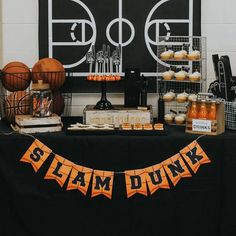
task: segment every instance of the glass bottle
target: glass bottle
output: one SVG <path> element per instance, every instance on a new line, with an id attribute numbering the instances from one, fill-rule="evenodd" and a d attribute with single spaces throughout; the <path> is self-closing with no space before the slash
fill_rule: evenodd
<path id="1" fill-rule="evenodd" d="M 202 100 L 201 103 L 200 108 L 198 114 L 198 118 L 201 119 L 207 119 L 208 117 L 208 113 L 205 100 Z"/>
<path id="2" fill-rule="evenodd" d="M 193 100 L 190 108 L 188 114 L 188 118 L 195 119 L 197 118 L 198 114 L 197 104 L 195 100 Z"/>
<path id="3" fill-rule="evenodd" d="M 208 114 L 208 119 L 211 120 L 216 120 L 216 102 L 214 101 L 211 102 L 210 110 Z"/>

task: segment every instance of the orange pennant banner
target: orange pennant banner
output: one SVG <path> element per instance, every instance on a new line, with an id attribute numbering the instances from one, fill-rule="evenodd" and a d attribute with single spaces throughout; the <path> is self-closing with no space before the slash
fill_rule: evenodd
<path id="1" fill-rule="evenodd" d="M 129 198 L 134 195 L 138 193 L 146 196 L 148 195 L 147 190 L 146 177 L 146 173 L 145 169 L 140 169 L 138 170 L 133 170 L 125 171 L 126 188 L 127 192 L 127 197 Z"/>
<path id="2" fill-rule="evenodd" d="M 150 193 L 153 194 L 160 188 L 166 189 L 170 189 L 170 187 L 167 179 L 166 174 L 162 165 L 161 164 L 157 164 L 157 165 L 152 166 L 145 169 L 146 173 L 146 179 Z"/>
<path id="3" fill-rule="evenodd" d="M 35 172 L 37 172 L 48 158 L 52 151 L 51 149 L 50 149 L 38 140 L 36 138 L 35 140 L 31 145 L 23 156 L 20 160 L 22 162 L 26 162 L 31 164 Z"/>
<path id="4" fill-rule="evenodd" d="M 67 187 L 67 190 L 73 190 L 77 189 L 83 193 L 85 196 L 87 193 L 87 191 L 89 186 L 93 171 L 92 169 L 78 165 L 73 165 L 69 180 Z"/>
<path id="5" fill-rule="evenodd" d="M 44 178 L 47 179 L 55 179 L 62 188 L 69 175 L 74 164 L 74 163 L 58 155 L 55 155 L 54 159 L 46 174 Z"/>
<path id="6" fill-rule="evenodd" d="M 92 192 L 92 196 L 90 197 L 95 197 L 102 194 L 110 199 L 112 198 L 112 194 L 114 177 L 114 173 L 115 172 L 94 170 L 93 175 Z"/>
<path id="7" fill-rule="evenodd" d="M 197 172 L 200 166 L 200 165 L 204 164 L 211 163 L 211 161 L 207 155 L 203 150 L 199 144 L 198 145 L 197 141 L 195 141 L 193 142 L 180 151 L 181 154 L 186 161 L 189 166 L 193 171 L 195 173 Z"/>
<path id="8" fill-rule="evenodd" d="M 175 187 L 181 178 L 191 177 L 192 176 L 182 158 L 180 154 L 177 154 L 175 155 L 163 162 L 162 163 L 167 174 Z"/>

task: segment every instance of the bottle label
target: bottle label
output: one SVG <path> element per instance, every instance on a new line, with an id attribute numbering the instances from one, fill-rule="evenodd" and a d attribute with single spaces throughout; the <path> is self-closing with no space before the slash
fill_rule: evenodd
<path id="1" fill-rule="evenodd" d="M 201 132 L 207 132 L 207 133 L 211 132 L 211 121 L 209 120 L 193 119 L 192 122 L 192 131 Z"/>

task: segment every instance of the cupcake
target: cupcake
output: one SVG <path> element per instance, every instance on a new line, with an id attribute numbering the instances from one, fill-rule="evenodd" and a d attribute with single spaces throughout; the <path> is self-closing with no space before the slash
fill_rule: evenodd
<path id="1" fill-rule="evenodd" d="M 160 58 L 163 60 L 167 60 L 171 58 L 171 52 L 169 51 L 165 51 L 160 54 Z"/>
<path id="2" fill-rule="evenodd" d="M 199 60 L 200 58 L 200 51 L 196 50 L 195 50 L 191 52 L 187 55 L 187 58 L 190 60 Z"/>
<path id="3" fill-rule="evenodd" d="M 165 115 L 164 118 L 165 122 L 168 123 L 173 123 L 174 117 L 174 115 L 169 113 Z"/>
<path id="4" fill-rule="evenodd" d="M 195 94 L 190 94 L 188 97 L 188 101 L 193 102 L 191 101 L 196 101 L 197 99 L 197 95 Z"/>
<path id="5" fill-rule="evenodd" d="M 172 102 L 170 101 L 174 100 L 175 96 L 175 93 L 171 92 L 167 92 L 169 93 L 164 94 L 163 99 L 165 102 Z"/>
<path id="6" fill-rule="evenodd" d="M 174 51 L 170 49 L 168 51 L 170 55 L 170 59 L 174 57 Z"/>
<path id="7" fill-rule="evenodd" d="M 178 51 L 174 53 L 174 59 L 177 60 L 182 60 L 186 58 L 185 54 L 181 51 Z"/>
<path id="8" fill-rule="evenodd" d="M 176 101 L 179 103 L 183 103 L 187 101 L 188 99 L 188 94 L 185 92 L 178 94 L 176 98 Z"/>
<path id="9" fill-rule="evenodd" d="M 187 52 L 187 51 L 183 49 L 184 50 L 179 51 L 183 54 L 184 58 L 186 58 L 188 53 Z"/>
<path id="10" fill-rule="evenodd" d="M 193 74 L 189 75 L 189 77 L 190 81 L 195 82 L 200 80 L 201 78 L 201 74 L 197 71 L 196 70 Z"/>
<path id="11" fill-rule="evenodd" d="M 175 73 L 174 77 L 175 75 L 176 80 L 181 81 L 185 80 L 187 77 L 187 72 L 182 70 L 180 71 L 176 73 Z"/>
<path id="12" fill-rule="evenodd" d="M 162 74 L 163 80 L 171 80 L 173 77 L 174 72 L 169 70 L 170 71 L 167 71 Z M 173 72 L 173 73 L 172 74 L 172 72 Z"/>
<path id="13" fill-rule="evenodd" d="M 186 119 L 185 118 L 184 116 L 180 115 L 176 115 L 174 119 L 175 123 L 178 124 L 184 124 Z"/>

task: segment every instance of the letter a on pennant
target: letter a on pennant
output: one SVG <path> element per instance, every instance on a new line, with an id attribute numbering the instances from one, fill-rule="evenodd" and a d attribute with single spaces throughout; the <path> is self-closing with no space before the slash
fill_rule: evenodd
<path id="1" fill-rule="evenodd" d="M 46 174 L 45 179 L 55 179 L 62 188 L 69 175 L 73 165 L 74 165 L 74 163 L 58 155 L 55 155 L 54 159 Z"/>
<path id="2" fill-rule="evenodd" d="M 26 152 L 20 160 L 22 162 L 26 162 L 31 164 L 35 172 L 36 172 L 40 169 L 43 164 L 47 159 L 51 153 L 53 151 L 50 149 L 38 140 L 36 139 L 28 149 Z"/>
<path id="3" fill-rule="evenodd" d="M 155 193 L 159 188 L 168 189 L 170 188 L 166 175 L 166 174 L 162 165 L 160 164 L 159 164 L 146 168 L 146 179 L 150 193 L 151 193 L 151 195 Z"/>
<path id="4" fill-rule="evenodd" d="M 94 170 L 92 188 L 92 197 L 95 197 L 102 194 L 110 199 L 112 198 L 113 183 L 114 177 L 114 173 L 115 172 Z"/>
<path id="5" fill-rule="evenodd" d="M 85 196 L 87 193 L 87 192 L 91 179 L 91 178 L 93 171 L 92 169 L 88 168 L 78 165 L 74 165 L 71 172 L 67 188 L 67 190 L 73 190 L 77 189 L 83 193 Z"/>
<path id="6" fill-rule="evenodd" d="M 162 163 L 167 174 L 170 178 L 174 186 L 178 183 L 181 178 L 191 177 L 192 176 L 182 158 L 180 155 L 181 154 L 177 154 L 175 155 L 163 162 Z"/>
<path id="7" fill-rule="evenodd" d="M 127 196 L 128 198 L 136 194 L 137 193 L 147 196 L 148 195 L 147 190 L 146 177 L 146 173 L 145 169 L 140 169 L 138 170 L 133 170 L 125 171 L 126 188 L 127 192 Z"/>
<path id="8" fill-rule="evenodd" d="M 195 141 L 193 142 L 180 151 L 181 154 L 188 164 L 189 166 L 193 171 L 195 173 L 197 172 L 200 166 L 201 165 L 209 163 L 211 163 L 211 161 L 207 155 L 201 147 L 197 142 L 198 141 Z"/>

